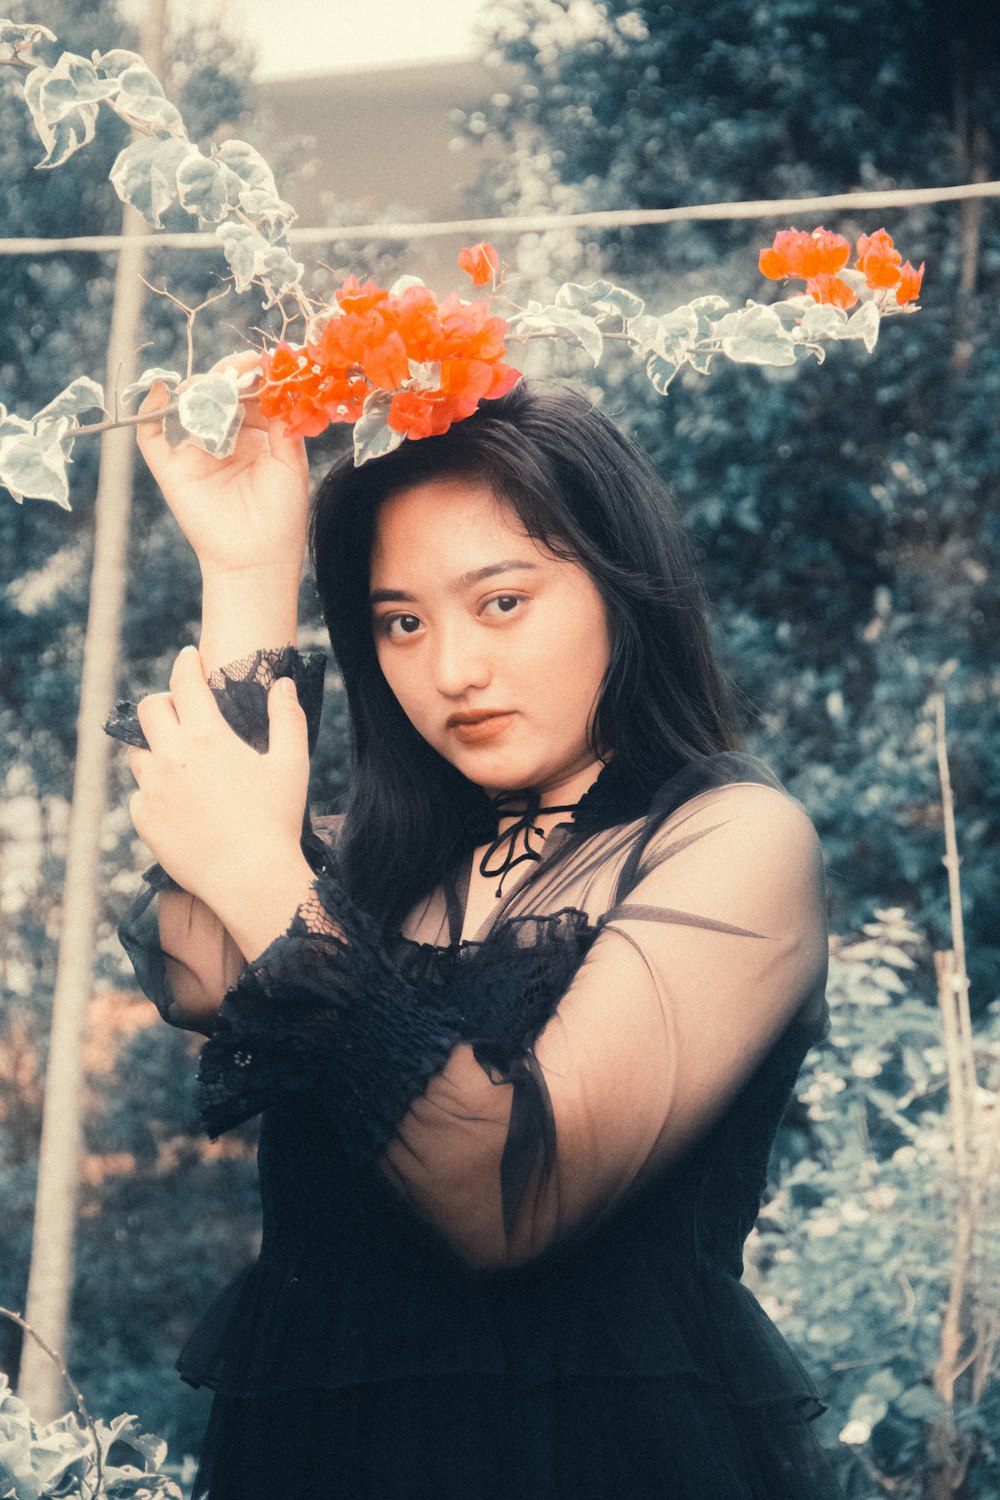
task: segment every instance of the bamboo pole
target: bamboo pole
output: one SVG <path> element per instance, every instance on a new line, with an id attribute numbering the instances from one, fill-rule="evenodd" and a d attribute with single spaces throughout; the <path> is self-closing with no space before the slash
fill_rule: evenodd
<path id="1" fill-rule="evenodd" d="M 49 1042 L 26 1320 L 52 1348 L 66 1350 L 71 1295 L 82 1122 L 83 1076 L 82 1043 L 92 983 L 101 827 L 106 809 L 107 741 L 102 725 L 113 705 L 117 674 L 134 451 L 132 432 L 122 428 L 103 434 L 95 514 L 95 537 L 77 731 L 77 748 L 67 849 L 65 890 Z M 123 217 L 123 234 L 129 241 L 118 260 L 107 362 L 107 385 L 111 390 L 135 379 L 145 287 L 141 279 L 145 261 L 144 220 L 129 207 Z M 60 1372 L 37 1342 L 24 1344 L 17 1390 L 38 1423 L 50 1422 L 66 1409 L 66 1390 Z M 140 49 L 156 74 L 160 72 L 167 18 L 167 0 L 148 0 Z"/>

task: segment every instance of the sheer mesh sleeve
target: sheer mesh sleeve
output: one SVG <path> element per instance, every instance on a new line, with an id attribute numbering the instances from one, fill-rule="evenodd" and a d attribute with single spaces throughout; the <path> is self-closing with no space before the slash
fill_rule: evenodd
<path id="1" fill-rule="evenodd" d="M 503 1025 L 489 1028 L 474 959 L 434 985 L 405 974 L 332 879 L 323 875 L 290 928 L 243 974 L 220 1008 L 218 1028 L 201 1053 L 204 1120 L 213 1134 L 287 1097 L 316 1089 L 345 1148 L 377 1162 L 403 1198 L 468 1263 L 488 1268 L 516 1264 L 540 1254 L 560 1236 L 611 1209 L 647 1173 L 664 1164 L 720 1113 L 784 1029 L 816 1010 L 822 999 L 826 958 L 821 861 L 813 828 L 797 803 L 768 787 L 740 785 L 717 789 L 678 809 L 652 841 L 625 897 L 596 921 L 592 941 L 546 995 L 532 946 L 478 976 L 502 1001 Z"/>
<path id="2" fill-rule="evenodd" d="M 232 987 L 243 967 L 243 957 L 221 922 L 205 904 L 179 887 L 158 863 L 144 873 L 142 889 L 119 923 L 119 936 L 143 990 L 170 1024 L 210 1034 L 221 997 Z M 244 741 L 263 754 L 268 746 L 267 694 L 272 683 L 283 676 L 293 678 L 306 716 L 310 754 L 315 745 L 321 719 L 325 655 L 317 652 L 304 655 L 290 646 L 257 651 L 212 673 L 207 681 L 227 723 Z M 133 703 L 119 702 L 104 726 L 108 735 L 139 748 L 148 748 Z M 307 811 L 303 827 L 302 848 L 314 869 L 323 868 L 330 856 L 330 819 L 314 827 Z"/>

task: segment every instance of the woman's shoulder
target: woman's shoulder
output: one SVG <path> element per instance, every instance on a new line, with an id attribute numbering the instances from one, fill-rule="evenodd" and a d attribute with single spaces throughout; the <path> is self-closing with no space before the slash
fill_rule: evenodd
<path id="1" fill-rule="evenodd" d="M 818 837 L 807 810 L 762 760 L 746 752 L 728 751 L 696 758 L 664 780 L 652 799 L 642 838 L 643 853 L 635 874 L 645 873 L 665 850 L 675 851 L 679 840 L 686 846 L 706 839 L 715 857 L 725 856 L 726 864 L 738 860 L 745 870 L 811 865 L 821 857 Z"/>
<path id="2" fill-rule="evenodd" d="M 718 788 L 740 786 L 762 786 L 789 795 L 779 779 L 763 760 L 747 752 L 732 750 L 698 756 L 690 760 L 679 770 L 673 772 L 662 781 L 653 797 L 651 812 L 660 814 Z"/>

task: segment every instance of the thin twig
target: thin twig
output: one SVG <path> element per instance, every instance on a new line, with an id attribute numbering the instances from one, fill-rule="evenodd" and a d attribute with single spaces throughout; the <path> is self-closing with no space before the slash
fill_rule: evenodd
<path id="1" fill-rule="evenodd" d="M 937 992 L 942 1018 L 948 1076 L 949 1108 L 956 1170 L 961 1180 L 966 1180 L 968 1172 L 967 1128 L 965 1094 L 957 1018 L 955 1009 L 954 966 L 954 951 L 944 950 L 933 954 L 937 981 Z"/>
<path id="2" fill-rule="evenodd" d="M 94 1445 L 96 1468 L 96 1479 L 93 1493 L 94 1497 L 100 1496 L 103 1486 L 103 1459 L 101 1446 L 96 1427 L 91 1417 L 81 1392 L 71 1377 L 61 1357 L 23 1317 L 9 1309 L 0 1306 L 0 1315 L 12 1321 L 34 1340 L 43 1351 L 55 1364 L 72 1395 L 78 1411 L 91 1436 Z"/>
<path id="3" fill-rule="evenodd" d="M 977 1081 L 973 1049 L 962 903 L 960 873 L 961 860 L 958 848 L 954 804 L 947 750 L 944 692 L 937 692 L 932 697 L 935 719 L 935 743 L 941 793 L 946 853 L 943 861 L 947 871 L 954 966 L 952 976 L 961 1049 L 960 1055 L 965 1075 L 967 1106 L 970 1112 L 975 1110 Z"/>
<path id="4" fill-rule="evenodd" d="M 107 420 L 100 423 L 89 424 L 69 429 L 64 436 L 74 440 L 78 437 L 102 433 L 113 429 L 132 427 L 151 422 L 160 421 L 166 416 L 175 414 L 179 409 L 179 403 L 172 402 L 158 408 L 152 412 Z M 238 402 L 245 403 L 258 399 L 259 392 L 239 391 L 237 396 Z"/>
<path id="5" fill-rule="evenodd" d="M 141 276 L 138 278 L 150 292 L 166 298 L 181 310 L 185 316 L 187 353 L 186 380 L 192 379 L 194 365 L 193 332 L 194 323 L 198 314 L 213 303 L 229 296 L 231 288 L 227 287 L 220 292 L 204 300 L 194 308 L 190 307 L 174 294 L 165 288 L 158 288 Z"/>

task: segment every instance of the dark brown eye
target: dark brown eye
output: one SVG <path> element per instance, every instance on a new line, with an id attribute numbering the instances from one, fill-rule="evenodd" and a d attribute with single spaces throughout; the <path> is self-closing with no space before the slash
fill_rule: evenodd
<path id="1" fill-rule="evenodd" d="M 521 596 L 513 595 L 497 596 L 487 602 L 486 608 L 496 605 L 496 612 L 504 614 L 509 614 L 513 612 L 522 601 Z"/>
<path id="2" fill-rule="evenodd" d="M 384 635 L 397 638 L 402 635 L 412 635 L 418 631 L 421 623 L 418 617 L 411 615 L 396 615 L 383 618 L 379 629 Z"/>

